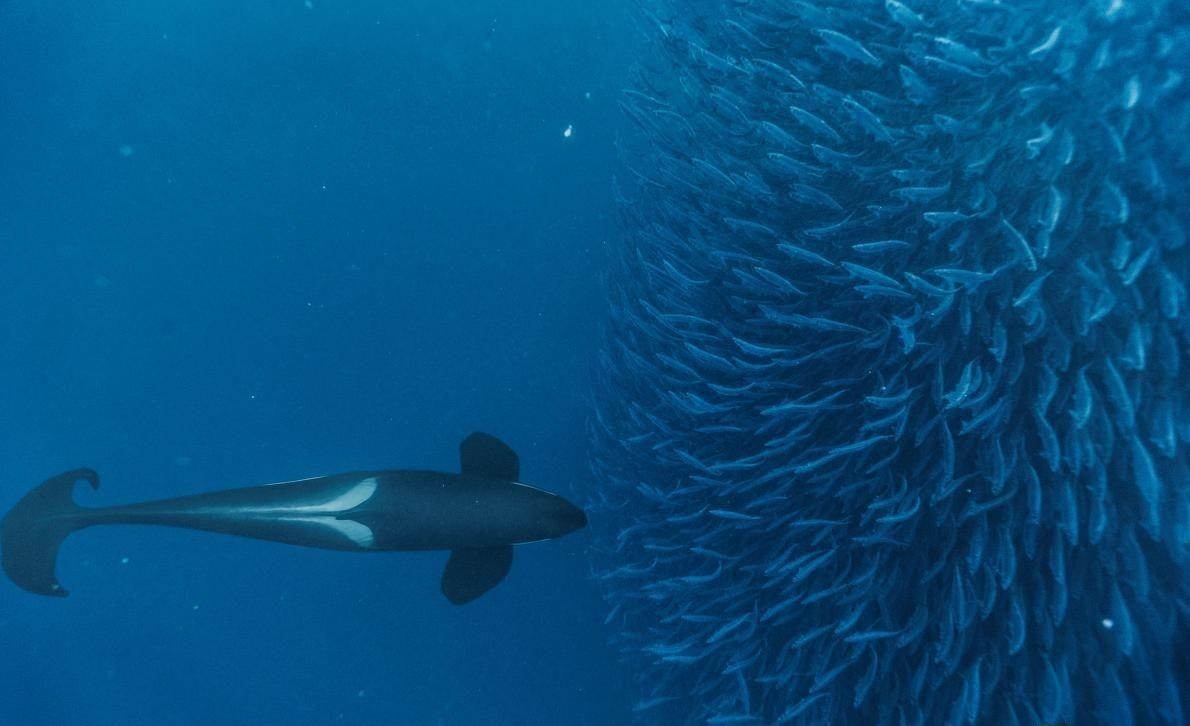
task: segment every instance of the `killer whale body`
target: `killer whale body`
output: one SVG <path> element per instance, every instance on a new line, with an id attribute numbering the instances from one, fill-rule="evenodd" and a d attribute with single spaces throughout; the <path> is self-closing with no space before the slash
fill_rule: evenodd
<path id="1" fill-rule="evenodd" d="M 441 581 L 442 592 L 454 605 L 470 602 L 497 585 L 511 569 L 512 545 L 561 537 L 587 525 L 584 511 L 559 496 L 519 482 L 519 459 L 513 450 L 491 435 L 474 432 L 460 444 L 460 474 L 417 470 L 395 470 L 354 472 L 253 487 L 211 492 L 159 501 L 97 509 L 77 506 L 71 492 L 80 479 L 98 489 L 99 475 L 91 469 L 72 470 L 47 480 L 20 500 L 0 523 L 3 568 L 16 585 L 34 594 L 63 597 L 68 594 L 54 575 L 59 544 L 73 531 L 101 524 L 144 524 L 188 528 L 302 546 L 351 551 L 452 551 Z"/>

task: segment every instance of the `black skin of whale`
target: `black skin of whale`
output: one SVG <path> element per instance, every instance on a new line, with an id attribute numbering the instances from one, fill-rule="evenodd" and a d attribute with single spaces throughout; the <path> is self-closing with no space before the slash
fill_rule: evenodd
<path id="1" fill-rule="evenodd" d="M 73 502 L 72 489 L 80 479 L 98 488 L 99 476 L 90 469 L 79 469 L 51 478 L 24 497 L 0 523 L 3 567 L 15 584 L 38 595 L 65 596 L 54 574 L 58 546 L 69 533 L 100 524 L 145 524 L 188 528 L 308 547 L 363 552 L 450 550 L 452 554 L 442 580 L 442 592 L 456 605 L 471 601 L 500 582 L 511 566 L 512 545 L 562 537 L 587 525 L 584 512 L 560 496 L 518 482 L 520 464 L 514 452 L 496 438 L 476 432 L 461 443 L 462 472 L 458 474 L 416 470 L 393 470 L 354 472 L 276 484 L 211 492 L 171 499 L 98 509 L 81 507 Z"/>

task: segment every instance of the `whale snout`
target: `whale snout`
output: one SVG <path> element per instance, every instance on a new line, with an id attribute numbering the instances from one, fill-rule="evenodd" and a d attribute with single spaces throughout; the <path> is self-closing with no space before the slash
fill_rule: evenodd
<path id="1" fill-rule="evenodd" d="M 538 524 L 541 529 L 541 538 L 548 539 L 553 539 L 561 537 L 583 528 L 588 524 L 587 516 L 583 510 L 559 495 L 549 494 L 538 501 Z"/>
<path id="2" fill-rule="evenodd" d="M 588 522 L 587 516 L 582 509 L 566 500 L 559 497 L 561 504 L 561 512 L 556 516 L 560 527 L 564 530 L 558 537 L 581 529 L 587 526 Z"/>

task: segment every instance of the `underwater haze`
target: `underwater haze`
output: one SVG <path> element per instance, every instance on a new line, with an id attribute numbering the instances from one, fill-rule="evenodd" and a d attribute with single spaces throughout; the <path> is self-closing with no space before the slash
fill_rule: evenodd
<path id="1" fill-rule="evenodd" d="M 1186 0 L 628 0 L 605 3 L 334 0 L 180 3 L 13 0 L 0 6 L 0 393 L 0 653 L 0 724 L 678 726 L 1181 726 L 1190 714 L 1190 7 Z M 95 523 L 171 523 L 338 549 L 383 549 L 402 536 L 453 551 L 365 555 L 153 527 L 102 527 L 72 534 L 53 558 L 64 534 Z M 63 492 L 94 508 L 351 471 L 354 475 L 80 515 Z"/>
<path id="2" fill-rule="evenodd" d="M 474 429 L 495 433 L 519 452 L 524 480 L 582 502 L 590 490 L 584 424 L 603 296 L 599 274 L 612 229 L 613 134 L 627 54 L 622 13 L 581 3 L 419 2 L 20 2 L 0 5 L 0 491 L 4 511 L 41 479 L 78 466 L 95 467 L 104 479 L 100 492 L 78 491 L 80 504 L 99 506 L 367 468 L 458 469 L 458 442 Z M 167 529 L 99 528 L 72 535 L 62 550 L 57 571 L 71 597 L 54 601 L 0 585 L 0 723 L 12 726 L 262 724 L 605 724 L 620 721 L 629 704 L 603 630 L 604 608 L 584 557 L 588 534 L 521 548 L 507 581 L 477 602 L 456 609 L 438 591 L 446 553 L 351 555 Z"/>

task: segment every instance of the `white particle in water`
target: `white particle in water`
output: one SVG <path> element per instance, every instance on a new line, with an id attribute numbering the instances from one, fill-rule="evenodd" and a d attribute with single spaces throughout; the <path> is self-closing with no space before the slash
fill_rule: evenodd
<path id="1" fill-rule="evenodd" d="M 1105 618 L 1101 621 L 1103 627 L 1107 629 L 1111 629 L 1114 625 L 1113 620 L 1109 618 Z"/>
<path id="2" fill-rule="evenodd" d="M 573 125 L 568 125 L 565 129 L 562 134 L 564 138 L 570 138 L 573 133 Z"/>

